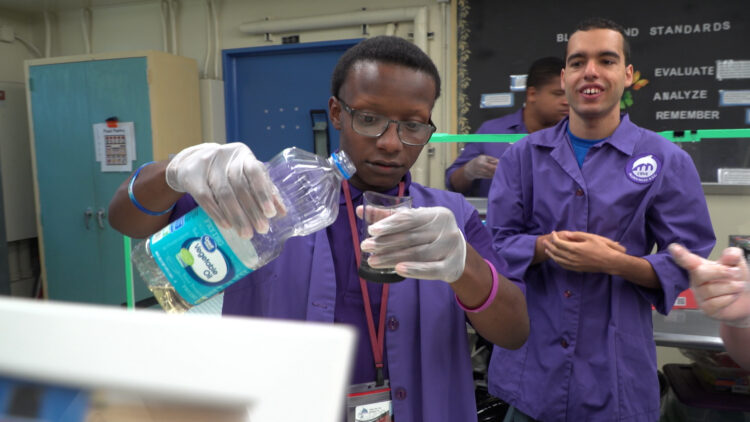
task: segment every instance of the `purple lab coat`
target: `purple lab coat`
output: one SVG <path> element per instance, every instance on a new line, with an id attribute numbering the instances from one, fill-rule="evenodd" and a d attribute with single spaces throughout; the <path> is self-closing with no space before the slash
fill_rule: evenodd
<path id="1" fill-rule="evenodd" d="M 512 145 L 507 143 L 477 142 L 475 143 L 467 143 L 461 153 L 445 172 L 445 185 L 449 190 L 453 190 L 450 180 L 451 174 L 474 158 L 480 155 L 487 155 L 500 158 L 505 151 Z M 476 132 L 476 134 L 519 134 L 528 132 L 523 121 L 523 107 L 517 111 L 511 114 L 484 122 Z M 477 179 L 473 181 L 470 191 L 464 196 L 473 197 L 487 197 L 491 183 L 491 179 Z"/>
<path id="2" fill-rule="evenodd" d="M 516 143 L 501 159 L 489 194 L 487 224 L 493 235 L 495 247 L 508 264 L 512 275 L 524 278 L 531 326 L 529 339 L 520 350 L 510 351 L 494 347 L 489 374 L 490 392 L 512 404 L 531 417 L 546 421 L 656 421 L 659 417 L 659 395 L 651 305 L 664 314 L 669 312 L 678 294 L 689 286 L 687 275 L 673 261 L 666 249 L 671 242 L 678 242 L 702 256 L 707 257 L 716 242 L 698 174 L 690 157 L 678 147 L 655 133 L 636 126 L 625 114 L 613 135 L 590 149 L 581 168 L 577 164 L 566 132 L 568 117 L 551 128 L 537 132 Z M 662 290 L 644 288 L 618 277 L 599 273 L 582 273 L 565 270 L 551 260 L 531 266 L 536 237 L 554 230 L 584 231 L 607 237 L 626 247 L 627 253 L 648 260 L 659 278 Z"/>
<path id="3" fill-rule="evenodd" d="M 395 420 L 400 421 L 468 421 L 476 419 L 476 411 L 470 351 L 467 339 L 465 314 L 456 304 L 453 292 L 449 285 L 440 281 L 407 279 L 391 285 L 386 320 L 385 346 Z M 341 282 L 337 282 L 336 274 L 357 272 L 352 258 L 347 264 L 351 268 L 335 268 L 345 262 L 340 256 L 334 261 L 330 230 L 345 231 L 346 242 L 335 246 L 337 253 L 352 249 L 345 205 L 342 198 L 337 222 L 329 228 L 304 237 L 293 237 L 287 240 L 279 257 L 227 288 L 224 299 L 224 314 L 326 322 L 342 321 L 354 324 L 369 350 L 369 341 L 361 323 L 362 317 L 343 314 L 336 309 Z M 428 188 L 412 182 L 407 174 L 407 195 L 413 197 L 413 207 L 444 206 L 450 209 L 468 241 L 482 256 L 493 261 L 500 274 L 507 275 L 507 265 L 493 250 L 491 237 L 482 224 L 475 209 L 459 194 Z M 194 208 L 195 203 L 187 194 L 177 205 L 172 219 Z M 372 372 L 371 352 L 367 350 L 369 359 L 355 359 L 355 371 Z M 361 296 L 351 294 L 351 299 L 361 304 Z M 300 352 L 304 352 L 304 344 L 300 344 Z M 373 306 L 376 315 L 379 307 Z M 354 198 L 355 204 L 362 199 Z"/>

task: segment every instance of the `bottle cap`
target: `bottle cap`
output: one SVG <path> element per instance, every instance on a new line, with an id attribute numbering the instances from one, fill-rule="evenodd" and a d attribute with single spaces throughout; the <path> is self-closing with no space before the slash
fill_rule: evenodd
<path id="1" fill-rule="evenodd" d="M 342 150 L 335 152 L 330 156 L 333 162 L 346 180 L 350 179 L 352 175 L 356 172 L 356 168 L 351 161 L 347 154 Z"/>

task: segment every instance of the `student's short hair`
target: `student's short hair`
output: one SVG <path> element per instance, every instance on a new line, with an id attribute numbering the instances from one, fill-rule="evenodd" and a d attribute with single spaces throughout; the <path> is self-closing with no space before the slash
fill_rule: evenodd
<path id="1" fill-rule="evenodd" d="M 538 88 L 547 84 L 561 76 L 561 71 L 565 66 L 564 60 L 558 57 L 549 56 L 535 60 L 531 65 L 527 73 L 526 88 L 533 87 Z"/>
<path id="2" fill-rule="evenodd" d="M 356 63 L 370 61 L 400 65 L 426 73 L 434 79 L 436 99 L 440 96 L 440 78 L 437 68 L 428 55 L 412 43 L 402 38 L 393 36 L 377 36 L 362 41 L 349 49 L 342 55 L 333 71 L 331 90 L 333 96 L 338 97 L 341 88 L 350 70 Z"/>
<path id="3" fill-rule="evenodd" d="M 608 29 L 616 31 L 621 34 L 623 41 L 623 50 L 625 62 L 626 65 L 630 64 L 631 56 L 631 50 L 628 38 L 623 27 L 610 19 L 599 17 L 593 17 L 581 21 L 576 27 L 574 32 L 583 31 L 587 31 L 597 29 Z M 567 56 L 567 44 L 566 46 L 566 58 Z"/>

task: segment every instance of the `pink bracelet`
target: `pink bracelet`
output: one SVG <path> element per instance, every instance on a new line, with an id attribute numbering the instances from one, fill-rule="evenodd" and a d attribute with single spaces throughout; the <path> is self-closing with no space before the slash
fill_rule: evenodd
<path id="1" fill-rule="evenodd" d="M 460 308 L 467 312 L 473 313 L 477 313 L 483 311 L 489 307 L 492 303 L 496 297 L 499 285 L 499 281 L 497 272 L 494 266 L 491 262 L 486 259 L 483 260 L 489 265 L 492 275 L 492 285 L 490 293 L 487 299 L 479 307 L 473 308 L 469 308 L 462 304 L 458 297 L 454 294 L 456 301 Z"/>

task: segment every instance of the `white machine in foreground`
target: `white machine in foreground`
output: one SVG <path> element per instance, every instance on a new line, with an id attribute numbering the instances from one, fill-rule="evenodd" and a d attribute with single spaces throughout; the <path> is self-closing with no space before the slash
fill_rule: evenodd
<path id="1" fill-rule="evenodd" d="M 355 342 L 355 331 L 349 327 L 315 323 L 201 315 L 170 315 L 154 310 L 131 311 L 111 307 L 51 302 L 13 298 L 0 298 L 0 376 L 47 384 L 79 388 L 85 391 L 108 391 L 172 403 L 221 407 L 247 408 L 246 419 L 252 422 L 313 420 L 332 421 L 341 420 Z"/>

